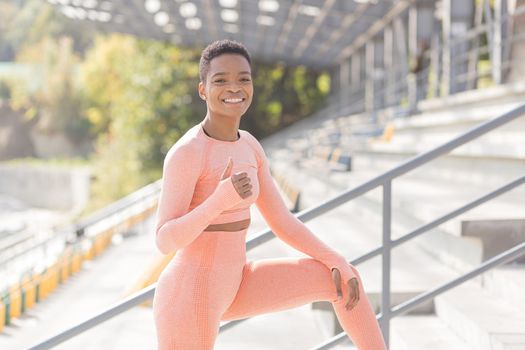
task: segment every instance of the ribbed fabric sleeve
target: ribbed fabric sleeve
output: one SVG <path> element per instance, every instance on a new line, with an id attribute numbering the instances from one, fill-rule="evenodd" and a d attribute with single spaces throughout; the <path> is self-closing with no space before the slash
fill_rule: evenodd
<path id="1" fill-rule="evenodd" d="M 192 210 L 188 212 L 196 184 L 201 173 L 202 151 L 190 144 L 176 144 L 170 150 L 164 159 L 162 180 L 156 219 L 156 245 L 163 254 L 169 254 L 190 244 L 221 212 L 234 206 L 242 200 L 235 188 L 230 177 L 220 181 L 212 194 Z M 227 164 L 224 164 L 225 169 Z"/>
<path id="2" fill-rule="evenodd" d="M 276 236 L 292 247 L 318 260 L 330 269 L 336 268 L 340 271 L 342 282 L 346 284 L 348 280 L 356 277 L 349 264 L 343 255 L 331 248 L 313 234 L 311 230 L 301 221 L 289 211 L 279 192 L 272 178 L 267 157 L 262 147 L 257 139 L 250 135 L 251 142 L 257 154 L 259 165 L 258 173 L 259 187 L 260 185 L 259 195 L 256 201 L 256 205 L 267 223 Z"/>

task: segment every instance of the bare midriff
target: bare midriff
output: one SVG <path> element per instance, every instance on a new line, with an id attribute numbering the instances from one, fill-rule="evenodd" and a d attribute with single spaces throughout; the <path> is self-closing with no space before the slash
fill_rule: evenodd
<path id="1" fill-rule="evenodd" d="M 232 222 L 217 224 L 212 224 L 206 227 L 204 231 L 239 231 L 248 228 L 250 223 L 250 218 L 244 220 Z"/>

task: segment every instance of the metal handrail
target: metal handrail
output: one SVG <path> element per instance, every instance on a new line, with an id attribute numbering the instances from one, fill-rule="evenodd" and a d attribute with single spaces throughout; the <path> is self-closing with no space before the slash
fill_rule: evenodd
<path id="1" fill-rule="evenodd" d="M 390 309 L 389 314 L 389 319 L 405 313 L 413 309 L 419 305 L 471 279 L 480 275 L 490 269 L 511 261 L 524 254 L 525 254 L 525 243 L 521 243 L 489 259 L 476 268 L 432 290 L 420 294 Z M 322 350 L 329 349 L 338 344 L 346 340 L 346 332 L 340 332 L 340 333 L 324 342 L 311 350 Z M 375 316 L 381 322 L 384 318 L 383 312 Z"/>
<path id="2" fill-rule="evenodd" d="M 103 312 L 98 312 L 95 316 L 89 317 L 86 319 L 48 339 L 30 347 L 28 350 L 39 350 L 48 349 L 61 343 L 83 332 L 92 328 L 97 325 L 114 317 L 152 298 L 157 284 L 155 283 L 131 295 L 122 301 L 117 302 L 106 308 Z"/>
<path id="3" fill-rule="evenodd" d="M 75 233 L 79 236 L 83 235 L 83 231 L 89 227 L 123 211 L 125 211 L 146 200 L 157 195 L 160 190 L 160 179 L 133 192 L 84 218 L 73 224 L 69 223 L 64 225 L 55 231 L 52 237 L 47 238 L 18 253 L 11 255 L 6 258 L 0 256 L 0 268 L 4 268 L 4 265 L 12 263 L 13 260 L 21 258 L 37 249 L 41 249 L 53 241 L 62 240 L 66 241 L 71 234 Z"/>
<path id="4" fill-rule="evenodd" d="M 29 282 L 19 283 L 26 276 L 33 276 L 43 273 L 51 266 L 56 263 L 67 247 L 86 253 L 91 248 L 96 236 L 102 232 L 111 229 L 117 232 L 122 230 L 122 224 L 128 223 L 134 216 L 145 212 L 154 206 L 160 190 L 160 180 L 148 184 L 82 219 L 76 222 L 64 224 L 45 231 L 44 237 L 28 232 L 26 237 L 23 241 L 19 240 L 14 245 L 14 249 L 0 250 L 0 274 L 6 274 L 9 278 L 0 279 L 0 299 L 9 295 L 9 288 L 15 285 L 21 289 L 26 287 Z"/>
<path id="5" fill-rule="evenodd" d="M 525 177 L 520 178 L 428 224 L 419 228 L 393 242 L 390 237 L 391 184 L 392 180 L 449 152 L 470 141 L 520 117 L 525 114 L 525 104 L 509 111 L 498 117 L 472 128 L 463 134 L 451 140 L 440 146 L 419 155 L 353 189 L 348 190 L 326 201 L 315 207 L 301 211 L 295 216 L 304 223 L 380 186 L 384 188 L 383 209 L 383 246 L 352 261 L 358 263 L 381 253 L 383 254 L 383 277 L 382 312 L 379 318 L 383 327 L 383 331 L 387 345 L 389 334 L 389 320 L 400 312 L 390 307 L 390 252 L 393 247 L 402 243 L 447 220 L 471 208 L 474 204 L 478 205 L 523 183 Z M 123 312 L 149 298 L 153 297 L 156 284 L 155 283 L 105 311 L 36 345 L 30 349 L 47 349 L 52 345 L 58 344 L 118 314 Z M 266 229 L 249 240 L 246 244 L 246 250 L 251 249 L 270 240 L 275 237 L 270 229 Z M 521 254 L 525 249 L 524 245 L 520 245 L 505 256 Z M 334 345 L 339 339 L 344 338 L 344 333 L 331 339 L 322 347 Z M 225 329 L 241 322 L 241 320 L 224 323 L 220 329 Z M 406 308 L 414 307 L 419 300 L 416 300 Z M 473 272 L 483 269 L 483 265 Z M 439 289 L 438 293 L 444 291 Z"/>

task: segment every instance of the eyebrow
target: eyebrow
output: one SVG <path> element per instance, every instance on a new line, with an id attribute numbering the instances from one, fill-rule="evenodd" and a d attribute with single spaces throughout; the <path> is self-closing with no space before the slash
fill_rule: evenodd
<path id="1" fill-rule="evenodd" d="M 212 77 L 212 78 L 218 75 L 226 75 L 229 73 L 225 72 L 217 72 L 219 73 L 215 73 Z M 249 71 L 242 71 L 238 73 L 241 75 L 242 74 L 251 74 L 251 72 Z"/>

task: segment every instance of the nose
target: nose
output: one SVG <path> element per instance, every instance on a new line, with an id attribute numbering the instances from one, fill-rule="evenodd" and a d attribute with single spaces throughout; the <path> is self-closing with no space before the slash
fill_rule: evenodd
<path id="1" fill-rule="evenodd" d="M 241 89 L 238 82 L 237 81 L 233 81 L 229 83 L 228 83 L 227 87 L 228 91 L 235 92 L 237 92 L 241 90 Z"/>

